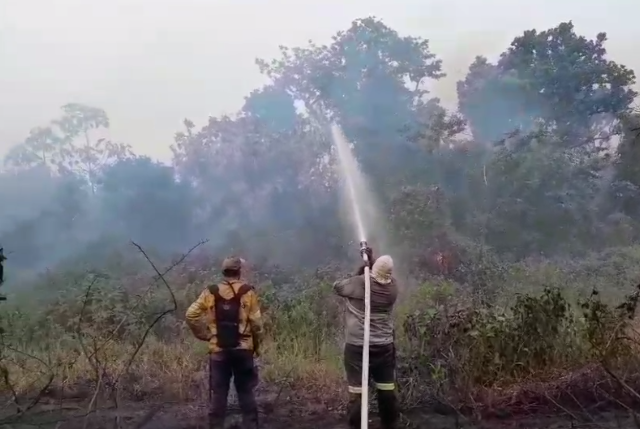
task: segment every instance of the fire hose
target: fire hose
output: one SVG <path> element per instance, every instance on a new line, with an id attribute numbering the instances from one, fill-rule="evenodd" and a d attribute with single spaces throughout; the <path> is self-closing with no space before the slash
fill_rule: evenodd
<path id="1" fill-rule="evenodd" d="M 364 334 L 363 343 L 362 366 L 362 373 L 361 386 L 362 390 L 361 397 L 361 429 L 368 429 L 369 415 L 369 356 L 370 332 L 370 319 L 371 315 L 370 304 L 371 291 L 370 286 L 370 263 L 367 251 L 369 245 L 363 239 L 360 243 L 360 253 L 365 263 L 364 274 L 365 285 L 364 308 Z"/>

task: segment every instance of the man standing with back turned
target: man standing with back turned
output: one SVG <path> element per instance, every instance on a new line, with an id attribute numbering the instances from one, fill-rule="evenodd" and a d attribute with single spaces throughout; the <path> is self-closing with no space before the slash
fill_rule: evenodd
<path id="1" fill-rule="evenodd" d="M 230 380 L 233 378 L 242 414 L 243 428 L 248 429 L 258 429 L 258 411 L 254 391 L 258 382 L 258 374 L 254 362 L 254 354 L 259 356 L 259 347 L 262 334 L 262 326 L 261 313 L 254 288 L 241 280 L 242 269 L 244 261 L 236 257 L 231 257 L 224 260 L 222 265 L 223 281 L 216 285 L 209 286 L 187 310 L 186 321 L 196 338 L 209 342 L 210 353 L 209 360 L 209 424 L 211 429 L 224 429 Z"/>
<path id="2" fill-rule="evenodd" d="M 399 413 L 395 389 L 395 371 L 396 361 L 392 312 L 398 293 L 396 281 L 392 276 L 393 260 L 386 254 L 374 261 L 371 248 L 366 248 L 370 269 L 371 303 L 369 372 L 375 383 L 377 391 L 378 410 L 383 429 L 396 429 Z M 349 392 L 348 422 L 351 428 L 356 429 L 360 428 L 362 384 L 361 386 L 364 330 L 365 265 L 361 265 L 355 276 L 334 283 L 333 287 L 336 294 L 346 299 L 345 336 L 344 360 Z"/>

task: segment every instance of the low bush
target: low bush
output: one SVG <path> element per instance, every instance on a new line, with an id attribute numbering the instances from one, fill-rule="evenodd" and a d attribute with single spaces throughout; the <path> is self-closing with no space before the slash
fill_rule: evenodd
<path id="1" fill-rule="evenodd" d="M 639 291 L 631 293 L 614 305 L 595 290 L 583 297 L 567 298 L 563 292 L 572 287 L 567 272 L 556 267 L 550 283 L 540 288 L 525 284 L 500 298 L 501 304 L 481 304 L 474 296 L 476 290 L 438 277 L 404 292 L 396 310 L 399 390 L 405 408 L 445 404 L 462 412 L 517 408 L 536 402 L 536 407 L 569 407 L 566 397 L 584 397 L 569 388 L 600 390 L 589 399 L 632 406 L 640 360 L 634 319 Z M 205 284 L 216 277 L 213 267 L 185 265 L 173 269 L 160 278 L 154 271 L 118 276 L 99 272 L 51 275 L 25 293 L 2 305 L 1 314 L 0 382 L 6 399 L 22 412 L 44 397 L 93 397 L 93 403 L 106 398 L 167 398 L 184 401 L 205 398 L 205 365 L 206 345 L 194 340 L 184 325 L 183 313 Z M 342 302 L 333 295 L 325 273 L 284 276 L 296 286 L 286 293 L 262 272 L 259 287 L 268 337 L 260 361 L 264 385 L 280 385 L 338 407 L 344 399 L 344 386 L 341 358 Z M 532 277 L 537 265 L 511 267 L 500 279 Z M 52 283 L 58 286 L 55 294 L 35 299 Z M 549 272 L 551 266 L 545 264 L 541 269 Z"/>

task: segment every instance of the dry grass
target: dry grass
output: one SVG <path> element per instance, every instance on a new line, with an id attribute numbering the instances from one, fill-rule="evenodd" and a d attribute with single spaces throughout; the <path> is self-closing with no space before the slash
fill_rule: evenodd
<path id="1" fill-rule="evenodd" d="M 443 403 L 464 412 L 488 415 L 530 412 L 545 409 L 565 410 L 605 403 L 627 407 L 635 406 L 640 369 L 637 324 L 634 320 L 635 303 L 633 294 L 619 310 L 602 302 L 596 295 L 578 304 L 570 304 L 553 288 L 537 295 L 518 297 L 509 306 L 477 307 L 454 284 L 442 281 L 421 286 L 412 292 L 411 299 L 404 299 L 397 312 L 400 391 L 405 408 Z M 3 400 L 26 409 L 41 390 L 44 398 L 118 398 L 122 400 L 156 400 L 191 401 L 206 398 L 206 345 L 192 338 L 181 319 L 185 309 L 201 288 L 201 280 L 211 274 L 201 269 L 195 279 L 184 271 L 167 274 L 177 302 L 177 308 L 149 330 L 155 316 L 165 310 L 171 294 L 150 277 L 120 278 L 96 278 L 94 274 L 62 290 L 60 297 L 37 308 L 8 303 L 4 306 L 1 360 Z M 284 299 L 267 283 L 260 286 L 268 337 L 259 361 L 263 385 L 296 392 L 296 396 L 338 405 L 345 399 L 340 345 L 342 313 L 340 302 L 331 295 L 328 284 L 304 279 L 304 293 Z"/>

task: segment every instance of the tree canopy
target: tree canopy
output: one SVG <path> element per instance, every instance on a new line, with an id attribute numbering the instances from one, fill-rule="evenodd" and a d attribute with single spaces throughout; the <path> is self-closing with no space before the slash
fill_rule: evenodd
<path id="1" fill-rule="evenodd" d="M 469 122 L 476 139 L 487 141 L 499 140 L 504 134 L 516 129 L 527 131 L 541 127 L 553 128 L 556 134 L 565 138 L 564 144 L 570 146 L 593 145 L 597 138 L 607 140 L 611 133 L 603 134 L 622 112 L 628 111 L 638 93 L 631 88 L 636 83 L 633 70 L 608 59 L 604 44 L 607 38 L 606 33 L 598 33 L 595 39 L 588 39 L 575 33 L 572 22 L 564 22 L 554 28 L 539 32 L 534 29 L 526 31 L 520 36 L 515 38 L 496 64 L 491 64 L 485 57 L 479 56 L 471 65 L 464 81 L 458 83 L 459 110 Z"/>
<path id="2" fill-rule="evenodd" d="M 334 35 L 329 44 L 281 48 L 277 59 L 255 61 L 269 83 L 249 93 L 237 114 L 211 118 L 200 128 L 189 119 L 175 136 L 171 166 L 134 154 L 130 145 L 109 140 L 109 116 L 100 108 L 71 103 L 62 107 L 62 117 L 35 129 L 6 155 L 0 185 L 3 215 L 0 221 L 0 244 L 11 253 L 11 263 L 26 269 L 43 268 L 103 240 L 134 238 L 161 251 L 178 250 L 194 239 L 207 238 L 220 249 L 242 251 L 251 257 L 284 264 L 317 265 L 318 260 L 338 260 L 344 256 L 354 233 L 342 227 L 344 215 L 335 169 L 335 157 L 328 127 L 329 120 L 341 124 L 379 201 L 389 241 L 404 254 L 418 257 L 446 249 L 465 254 L 478 247 L 513 261 L 533 256 L 568 256 L 631 243 L 639 237 L 640 150 L 637 145 L 640 114 L 633 109 L 635 73 L 607 57 L 605 32 L 592 39 L 577 34 L 571 21 L 543 31 L 527 30 L 513 40 L 494 64 L 480 54 L 470 66 L 465 78 L 457 83 L 458 111 L 448 111 L 427 91 L 431 83 L 445 76 L 446 65 L 432 52 L 428 40 L 399 34 L 380 20 L 367 16 Z"/>

